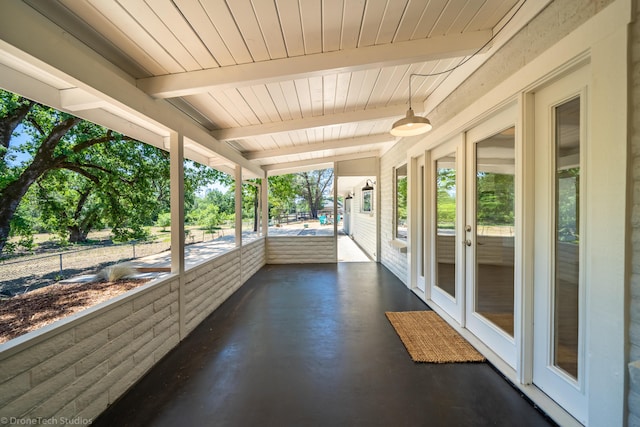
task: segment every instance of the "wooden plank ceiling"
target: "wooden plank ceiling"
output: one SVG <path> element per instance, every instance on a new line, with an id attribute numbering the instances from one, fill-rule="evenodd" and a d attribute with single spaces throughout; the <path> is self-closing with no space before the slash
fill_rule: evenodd
<path id="1" fill-rule="evenodd" d="M 29 4 L 135 79 L 138 87 L 153 97 L 165 99 L 186 113 L 218 139 L 227 143 L 253 162 L 270 170 L 348 158 L 376 155 L 397 141 L 388 133 L 392 123 L 403 116 L 408 106 L 408 82 L 410 73 L 431 74 L 451 69 L 483 46 L 513 11 L 519 0 L 46 0 L 25 0 Z M 416 113 L 423 112 L 423 102 L 439 87 L 446 87 L 448 74 L 412 79 L 412 104 Z"/>

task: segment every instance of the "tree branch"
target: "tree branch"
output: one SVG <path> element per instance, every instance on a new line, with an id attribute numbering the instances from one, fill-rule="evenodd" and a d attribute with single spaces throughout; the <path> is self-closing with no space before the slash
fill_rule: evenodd
<path id="1" fill-rule="evenodd" d="M 88 140 L 78 144 L 73 147 L 72 150 L 75 154 L 85 149 L 94 145 L 102 143 L 111 141 L 113 137 L 113 133 L 110 129 L 105 136 Z"/>
<path id="2" fill-rule="evenodd" d="M 36 128 L 41 135 L 44 135 L 45 133 L 45 132 L 37 121 L 33 117 L 29 117 L 27 120 Z"/>
<path id="3" fill-rule="evenodd" d="M 96 176 L 83 169 L 81 165 L 77 164 L 66 162 L 60 164 L 57 168 L 62 169 L 66 169 L 77 173 L 83 176 L 97 184 L 101 183 L 100 182 L 99 178 Z"/>
<path id="4" fill-rule="evenodd" d="M 18 126 L 24 119 L 31 110 L 35 104 L 34 102 L 28 102 L 20 106 L 0 119 L 0 147 L 8 149 L 13 133 Z M 4 159 L 7 150 L 0 150 L 0 160 Z"/>
<path id="5" fill-rule="evenodd" d="M 67 162 L 59 162 L 56 166 L 57 169 L 66 169 L 75 172 L 83 171 L 83 176 L 90 177 L 87 175 L 96 176 L 91 174 L 83 168 L 88 168 L 102 171 L 103 172 L 112 176 L 116 176 L 120 181 L 131 186 L 135 181 L 128 180 L 115 174 L 114 172 L 104 167 L 98 165 L 90 164 L 77 163 Z M 96 177 L 96 179 L 100 179 Z M 97 182 L 93 180 L 93 178 L 92 181 Z"/>

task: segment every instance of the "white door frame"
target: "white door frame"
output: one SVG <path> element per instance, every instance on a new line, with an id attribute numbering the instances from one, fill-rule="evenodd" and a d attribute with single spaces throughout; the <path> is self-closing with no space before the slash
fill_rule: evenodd
<path id="1" fill-rule="evenodd" d="M 430 257 L 430 250 L 426 230 L 428 223 L 429 202 L 427 190 L 427 185 L 429 174 L 428 153 L 423 153 L 419 156 L 412 157 L 407 164 L 408 170 L 408 222 L 409 228 L 408 232 L 409 260 L 409 268 L 411 288 L 417 294 L 423 298 L 427 296 L 426 278 L 429 273 L 428 261 Z M 421 265 L 425 268 L 421 272 Z"/>
<path id="2" fill-rule="evenodd" d="M 429 184 L 426 197 L 430 200 L 429 220 L 426 229 L 429 235 L 428 243 L 429 251 L 432 255 L 427 264 L 429 265 L 427 281 L 427 287 L 429 291 L 429 300 L 438 305 L 461 326 L 465 326 L 464 308 L 466 295 L 464 290 L 465 270 L 465 247 L 463 243 L 465 233 L 464 229 L 465 219 L 465 199 L 464 195 L 465 175 L 465 152 L 464 135 L 460 134 L 430 151 L 429 156 Z M 437 204 L 433 201 L 437 195 L 435 190 L 437 170 L 435 163 L 441 158 L 455 152 L 456 180 L 456 215 L 454 247 L 455 267 L 455 298 L 436 286 L 437 267 L 436 262 L 436 240 L 438 236 L 436 214 Z"/>
<path id="3" fill-rule="evenodd" d="M 465 285 L 466 299 L 465 308 L 466 327 L 483 341 L 512 368 L 516 369 L 519 358 L 519 348 L 520 332 L 516 326 L 521 315 L 521 301 L 517 299 L 521 293 L 522 284 L 516 272 L 521 262 L 515 255 L 519 252 L 515 249 L 522 245 L 522 239 L 518 233 L 522 228 L 523 220 L 521 216 L 515 215 L 514 261 L 514 337 L 510 336 L 482 316 L 474 312 L 476 289 L 475 265 L 477 244 L 475 209 L 476 163 L 475 159 L 477 143 L 513 126 L 517 131 L 521 124 L 518 118 L 518 102 L 515 100 L 504 106 L 501 110 L 466 132 L 466 178 L 465 195 L 466 199 L 465 226 L 471 228 L 464 238 L 468 240 L 471 245 L 466 247 L 466 253 L 465 272 L 466 276 Z M 514 187 L 516 207 L 523 195 L 523 189 L 519 187 L 521 171 L 516 166 Z M 517 166 L 519 153 L 518 146 L 522 144 L 522 140 L 517 140 L 517 133 L 514 137 L 515 161 Z"/>
<path id="4" fill-rule="evenodd" d="M 537 231 L 534 240 L 534 303 L 533 382 L 582 422 L 587 422 L 588 394 L 589 383 L 585 341 L 590 336 L 586 325 L 591 321 L 592 314 L 585 309 L 586 283 L 585 275 L 587 260 L 585 252 L 590 245 L 587 235 L 587 229 L 594 227 L 586 209 L 589 204 L 589 190 L 586 186 L 591 173 L 585 166 L 590 144 L 586 130 L 589 105 L 587 88 L 589 83 L 590 69 L 589 64 L 538 91 L 535 96 L 535 175 L 535 227 Z M 580 202 L 579 284 L 578 301 L 578 373 L 576 381 L 553 364 L 554 317 L 555 259 L 555 201 L 556 145 L 554 112 L 555 107 L 577 97 L 580 99 Z"/>

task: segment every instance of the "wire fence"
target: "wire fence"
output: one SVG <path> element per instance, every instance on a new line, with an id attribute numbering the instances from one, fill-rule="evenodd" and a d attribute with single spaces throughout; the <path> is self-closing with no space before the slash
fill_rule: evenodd
<path id="1" fill-rule="evenodd" d="M 85 249 L 64 251 L 53 254 L 30 255 L 14 259 L 0 260 L 0 294 L 6 297 L 48 285 L 63 279 L 76 275 L 94 273 L 108 265 L 159 253 L 170 250 L 170 242 L 129 242 L 131 243 L 109 245 Z"/>
<path id="2" fill-rule="evenodd" d="M 53 253 L 32 254 L 13 258 L 0 259 L 0 299 L 15 296 L 33 290 L 54 284 L 62 280 L 82 275 L 93 274 L 110 265 L 133 260 L 162 253 L 170 250 L 170 241 L 154 241 L 152 242 L 133 242 L 118 244 L 107 244 L 81 249 L 63 250 Z M 222 245 L 219 249 L 224 251 L 229 242 L 234 240 L 235 231 L 233 229 L 221 228 L 214 231 L 204 231 L 200 229 L 185 230 L 185 245 L 196 247 L 196 243 L 218 242 Z M 253 221 L 243 221 L 243 242 L 247 243 L 259 237 L 259 233 L 253 232 Z M 270 232 L 275 235 L 292 235 L 315 234 L 317 232 L 303 229 L 301 224 L 299 229 L 288 230 L 274 229 Z"/>

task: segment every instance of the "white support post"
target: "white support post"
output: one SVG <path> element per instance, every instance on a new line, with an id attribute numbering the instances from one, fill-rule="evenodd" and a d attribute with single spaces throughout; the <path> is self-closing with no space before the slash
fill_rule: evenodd
<path id="1" fill-rule="evenodd" d="M 179 321 L 179 336 L 181 341 L 186 335 L 186 325 L 185 284 L 184 280 L 185 262 L 184 250 L 185 242 L 184 217 L 184 144 L 183 135 L 178 133 L 172 132 L 170 136 L 170 198 L 171 220 L 171 270 L 173 274 L 178 274 L 179 278 L 178 299 Z"/>
<path id="2" fill-rule="evenodd" d="M 333 167 L 333 198 L 334 202 L 333 217 L 333 225 L 334 243 L 336 246 L 335 254 L 336 252 L 336 263 L 337 261 L 337 250 L 338 228 L 338 224 L 339 220 L 338 213 L 339 212 L 338 207 L 338 192 L 337 171 L 338 167 L 337 166 L 337 162 L 334 162 Z"/>
<path id="3" fill-rule="evenodd" d="M 239 248 L 242 244 L 242 183 L 242 166 L 237 165 L 235 169 L 235 180 L 236 184 L 235 191 L 235 246 Z"/>
<path id="4" fill-rule="evenodd" d="M 268 215 L 268 177 L 264 176 L 262 179 L 261 192 L 261 204 L 262 226 L 262 235 L 267 237 L 268 233 L 269 218 Z"/>
<path id="5" fill-rule="evenodd" d="M 180 273 L 184 272 L 184 246 L 185 242 L 184 225 L 184 152 L 183 135 L 172 132 L 170 136 L 170 196 L 171 218 L 171 269 L 172 273 Z"/>
<path id="6" fill-rule="evenodd" d="M 376 174 L 375 178 L 376 182 L 375 187 L 375 193 L 374 206 L 376 218 L 376 248 L 375 261 L 380 263 L 381 255 L 381 218 L 380 220 L 381 212 L 381 181 L 380 158 L 376 156 L 375 163 Z"/>

